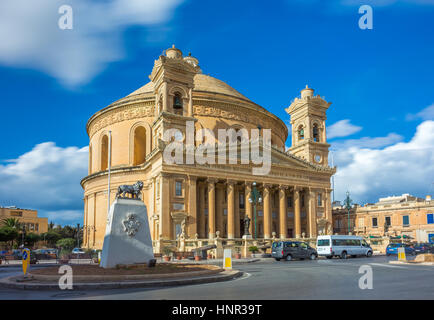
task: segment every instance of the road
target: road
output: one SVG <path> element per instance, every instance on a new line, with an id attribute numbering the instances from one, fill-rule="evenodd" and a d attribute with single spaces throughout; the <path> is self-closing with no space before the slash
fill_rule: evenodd
<path id="1" fill-rule="evenodd" d="M 220 299 L 244 299 L 248 300 L 279 299 L 434 299 L 434 267 L 429 266 L 395 265 L 389 264 L 388 260 L 397 258 L 395 257 L 378 256 L 369 258 L 356 258 L 345 260 L 335 259 L 331 260 L 321 259 L 314 261 L 307 260 L 286 262 L 270 260 L 234 266 L 245 273 L 243 277 L 231 281 L 225 282 L 164 288 L 146 289 L 121 289 L 90 291 L 26 291 L 0 288 L 0 299 L 139 299 L 166 299 L 170 300 L 185 299 L 191 300 Z M 364 275 L 359 273 L 359 267 L 365 265 L 371 266 L 373 273 L 373 289 L 367 289 L 363 290 L 359 288 L 359 278 Z M 13 274 L 14 270 L 0 270 L 0 278 Z"/>

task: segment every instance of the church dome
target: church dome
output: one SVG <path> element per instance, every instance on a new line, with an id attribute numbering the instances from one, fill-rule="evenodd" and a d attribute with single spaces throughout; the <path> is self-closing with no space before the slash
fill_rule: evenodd
<path id="1" fill-rule="evenodd" d="M 250 100 L 233 88 L 224 82 L 213 77 L 199 73 L 194 76 L 194 86 L 193 90 L 197 92 L 205 92 L 221 94 L 238 98 L 250 101 Z M 150 82 L 128 95 L 130 97 L 135 95 L 146 94 L 153 94 L 154 88 L 153 82 Z"/>

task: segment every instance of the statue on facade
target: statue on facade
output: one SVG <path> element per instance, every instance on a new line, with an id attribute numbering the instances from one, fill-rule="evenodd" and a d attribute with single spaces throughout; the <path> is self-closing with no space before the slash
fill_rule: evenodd
<path id="1" fill-rule="evenodd" d="M 118 190 L 116 194 L 116 198 L 125 199 L 141 199 L 140 196 L 143 186 L 143 182 L 138 180 L 135 184 L 131 185 L 122 185 L 118 187 Z M 131 194 L 131 198 L 126 197 L 125 194 Z"/>
<path id="2" fill-rule="evenodd" d="M 244 235 L 248 235 L 250 234 L 249 231 L 250 223 L 251 219 L 246 215 L 244 219 Z"/>
<path id="3" fill-rule="evenodd" d="M 333 234 L 331 222 L 328 226 L 327 233 L 328 235 L 332 235 Z"/>

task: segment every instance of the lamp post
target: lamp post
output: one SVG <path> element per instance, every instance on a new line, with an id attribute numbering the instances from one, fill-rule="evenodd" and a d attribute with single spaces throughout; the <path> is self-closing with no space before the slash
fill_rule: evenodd
<path id="1" fill-rule="evenodd" d="M 352 201 L 349 196 L 350 194 L 348 190 L 346 193 L 346 197 L 344 201 L 345 207 L 347 209 L 348 217 L 348 224 L 347 222 L 348 230 L 348 235 L 350 232 L 350 212 Z"/>
<path id="2" fill-rule="evenodd" d="M 252 187 L 251 197 L 249 197 L 249 202 L 253 204 L 254 216 L 254 236 L 256 240 L 257 238 L 257 212 L 256 207 L 258 203 L 262 203 L 262 198 L 259 193 L 256 187 L 256 182 L 254 182 L 252 183 L 253 189 Z"/>

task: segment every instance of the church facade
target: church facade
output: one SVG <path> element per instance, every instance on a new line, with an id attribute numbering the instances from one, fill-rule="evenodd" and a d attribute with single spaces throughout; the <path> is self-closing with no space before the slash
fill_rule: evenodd
<path id="1" fill-rule="evenodd" d="M 306 87 L 286 110 L 291 119 L 291 146 L 287 151 L 285 145 L 288 135 L 288 128 L 281 119 L 247 98 L 222 81 L 202 73 L 198 60 L 190 55 L 184 57 L 181 51 L 173 46 L 157 59 L 149 77 L 151 81 L 137 90 L 94 114 L 87 123 L 87 132 L 89 136 L 89 174 L 80 181 L 84 191 L 84 247 L 102 248 L 109 201 L 114 201 L 118 186 L 143 181 L 142 198 L 147 207 L 152 240 L 173 240 L 181 235 L 187 238 L 212 239 L 217 236 L 229 239 L 240 239 L 245 233 L 244 223 L 246 215 L 250 219 L 249 234 L 265 239 L 273 237 L 288 238 L 314 237 L 320 233 L 329 233 L 332 229 L 332 215 L 330 195 L 330 179 L 336 170 L 328 165 L 328 144 L 326 138 L 326 112 L 330 104 Z M 270 156 L 270 167 L 266 174 L 254 174 L 252 168 L 257 167 L 256 163 L 241 161 L 239 155 L 233 162 L 219 163 L 169 163 L 165 157 L 165 151 L 170 143 L 186 143 L 189 135 L 189 125 L 194 128 L 193 152 L 210 141 L 203 137 L 197 138 L 197 132 L 205 131 L 218 137 L 218 129 L 224 129 L 239 133 L 258 131 L 260 136 L 271 128 L 268 140 L 260 144 L 262 156 L 266 151 Z M 243 135 L 239 134 L 234 149 L 242 154 Z M 251 203 L 252 191 L 258 192 L 262 202 Z M 164 134 L 172 129 L 177 129 L 178 134 L 168 140 Z M 110 164 L 110 191 L 108 196 L 108 168 Z M 216 145 L 223 143 L 216 138 Z"/>

